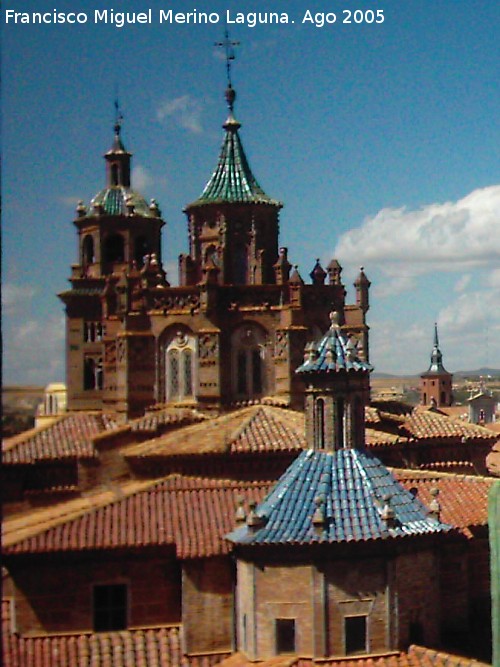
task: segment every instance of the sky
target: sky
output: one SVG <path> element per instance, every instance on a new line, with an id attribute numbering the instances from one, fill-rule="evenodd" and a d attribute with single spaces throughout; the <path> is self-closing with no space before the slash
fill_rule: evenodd
<path id="1" fill-rule="evenodd" d="M 342 265 L 348 303 L 354 302 L 353 280 L 362 265 L 371 282 L 369 313 L 371 361 L 377 371 L 404 375 L 428 369 L 435 321 L 438 325 L 445 366 L 451 371 L 500 366 L 500 104 L 498 23 L 500 12 L 497 0 L 311 0 L 268 0 L 258 3 L 211 0 L 197 3 L 145 1 L 6 0 L 1 11 L 3 103 L 2 234 L 3 380 L 5 384 L 41 384 L 64 379 L 64 309 L 56 295 L 67 288 L 71 264 L 77 263 L 77 237 L 73 222 L 78 199 L 87 202 L 105 185 L 104 154 L 113 140 L 114 100 L 118 97 L 123 116 L 122 140 L 133 155 L 133 188 L 159 202 L 166 225 L 163 232 L 163 259 L 170 283 L 177 284 L 177 256 L 188 249 L 184 206 L 198 197 L 217 162 L 227 110 L 224 98 L 226 79 L 224 57 L 214 43 L 222 40 L 227 23 L 232 40 L 240 41 L 231 73 L 236 94 L 235 115 L 242 124 L 240 133 L 252 170 L 267 194 L 285 203 L 280 217 L 280 241 L 306 281 L 318 257 L 324 266 L 335 256 Z M 87 23 L 15 23 L 15 12 L 49 12 L 49 20 L 56 14 L 80 13 Z M 159 21 L 170 9 L 174 13 L 212 13 L 213 24 Z M 110 11 L 128 13 L 151 12 L 151 23 L 130 23 L 119 28 Z M 260 12 L 260 20 L 277 13 L 283 22 L 252 25 L 252 12 Z M 335 12 L 335 23 L 320 23 L 327 12 Z M 107 8 L 108 23 L 95 17 Z"/>

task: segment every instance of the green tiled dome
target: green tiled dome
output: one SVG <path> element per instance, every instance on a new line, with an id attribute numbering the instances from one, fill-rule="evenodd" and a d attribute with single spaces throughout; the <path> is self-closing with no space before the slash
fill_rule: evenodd
<path id="1" fill-rule="evenodd" d="M 91 208 L 101 204 L 105 213 L 109 215 L 123 215 L 127 214 L 127 206 L 126 204 L 129 200 L 134 206 L 135 214 L 146 217 L 155 217 L 145 199 L 139 193 L 135 192 L 131 189 L 121 185 L 106 188 L 102 190 L 91 200 L 90 204 Z"/>

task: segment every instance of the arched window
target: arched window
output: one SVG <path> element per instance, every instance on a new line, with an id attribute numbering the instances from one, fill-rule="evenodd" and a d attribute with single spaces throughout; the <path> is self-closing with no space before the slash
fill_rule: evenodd
<path id="1" fill-rule="evenodd" d="M 319 398 L 315 401 L 314 408 L 314 425 L 315 447 L 317 449 L 325 449 L 325 403 L 323 398 Z"/>
<path id="2" fill-rule="evenodd" d="M 84 390 L 103 390 L 103 366 L 101 357 L 88 356 L 84 358 L 83 379 L 83 386 Z"/>
<path id="3" fill-rule="evenodd" d="M 135 239 L 134 246 L 134 258 L 138 267 L 142 267 L 144 263 L 144 256 L 149 252 L 147 240 L 145 236 L 139 236 Z"/>
<path id="4" fill-rule="evenodd" d="M 243 241 L 244 240 L 239 240 L 235 246 L 233 251 L 232 274 L 232 280 L 233 284 L 245 284 L 247 281 L 248 255 L 247 249 Z"/>
<path id="5" fill-rule="evenodd" d="M 344 447 L 344 418 L 345 420 L 344 400 L 340 398 L 335 401 L 334 407 L 334 434 L 335 440 L 334 445 L 336 450 L 340 449 Z"/>
<path id="6" fill-rule="evenodd" d="M 266 392 L 266 381 L 265 377 L 266 337 L 264 331 L 252 324 L 239 327 L 233 334 L 231 339 L 232 357 L 232 378 L 233 392 L 238 399 L 249 399 L 261 397 Z"/>
<path id="7" fill-rule="evenodd" d="M 116 187 L 119 183 L 119 170 L 118 165 L 115 163 L 111 165 L 111 185 Z"/>
<path id="8" fill-rule="evenodd" d="M 179 401 L 195 399 L 195 370 L 194 366 L 195 358 L 196 340 L 194 336 L 189 334 L 185 331 L 179 330 L 169 340 L 165 348 L 165 395 L 167 401 Z"/>
<path id="9" fill-rule="evenodd" d="M 94 263 L 94 241 L 92 235 L 86 235 L 83 240 L 82 247 L 82 264 L 85 266 Z"/>
<path id="10" fill-rule="evenodd" d="M 104 261 L 108 263 L 120 262 L 124 262 L 124 241 L 123 237 L 119 234 L 114 234 L 107 237 L 104 242 Z"/>

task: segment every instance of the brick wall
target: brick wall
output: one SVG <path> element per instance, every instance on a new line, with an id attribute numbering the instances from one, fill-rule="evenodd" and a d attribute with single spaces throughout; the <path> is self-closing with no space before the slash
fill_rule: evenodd
<path id="1" fill-rule="evenodd" d="M 184 644 L 183 648 L 186 653 L 201 653 L 230 650 L 232 646 L 233 626 L 233 565 L 231 559 L 227 556 L 184 562 L 182 576 L 182 616 Z"/>
<path id="2" fill-rule="evenodd" d="M 180 600 L 181 594 L 179 565 L 170 557 L 137 557 L 121 555 L 115 559 L 91 557 L 75 559 L 67 557 L 63 560 L 49 557 L 37 558 L 36 563 L 30 558 L 17 559 L 9 568 L 15 586 L 16 614 L 19 633 L 34 635 L 69 631 L 86 632 L 93 629 L 93 586 L 101 584 L 126 584 L 128 588 L 128 626 L 133 627 L 178 623 L 181 617 Z"/>

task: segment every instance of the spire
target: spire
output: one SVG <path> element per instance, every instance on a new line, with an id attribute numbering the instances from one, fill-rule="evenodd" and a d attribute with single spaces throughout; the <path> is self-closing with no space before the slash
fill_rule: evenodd
<path id="1" fill-rule="evenodd" d="M 433 349 L 431 355 L 431 363 L 428 372 L 437 373 L 447 373 L 447 372 L 443 365 L 442 360 L 443 356 L 441 351 L 439 347 L 439 342 L 437 322 L 434 325 L 434 338 Z"/>
<path id="2" fill-rule="evenodd" d="M 121 138 L 121 129 L 123 116 L 120 110 L 118 100 L 115 100 L 114 104 L 115 108 L 114 139 L 111 148 L 104 156 L 107 163 L 107 183 L 108 187 L 122 186 L 127 188 L 130 187 L 130 168 L 131 154 L 125 148 Z"/>
<path id="3" fill-rule="evenodd" d="M 224 41 L 214 44 L 225 49 L 227 80 L 227 86 L 225 96 L 229 114 L 223 126 L 226 133 L 221 148 L 218 164 L 199 198 L 186 208 L 215 203 L 258 203 L 267 204 L 281 208 L 283 204 L 270 198 L 263 190 L 254 176 L 250 167 L 238 133 L 241 125 L 234 116 L 234 105 L 236 98 L 236 92 L 232 86 L 231 75 L 231 64 L 235 57 L 233 47 L 240 44 L 230 40 L 226 29 Z"/>

